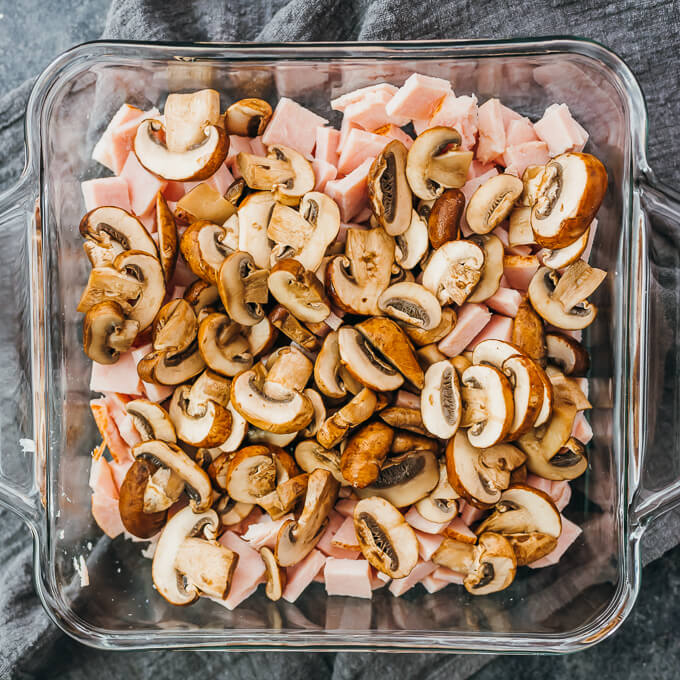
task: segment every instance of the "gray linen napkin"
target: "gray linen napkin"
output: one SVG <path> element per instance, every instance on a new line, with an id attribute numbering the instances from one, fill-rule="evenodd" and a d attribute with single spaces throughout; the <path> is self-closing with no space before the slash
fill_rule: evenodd
<path id="1" fill-rule="evenodd" d="M 559 0 L 549 3 L 526 3 L 516 0 L 499 3 L 472 3 L 465 0 L 440 0 L 436 4 L 409 0 L 251 0 L 175 2 L 171 0 L 113 0 L 103 38 L 142 40 L 229 41 L 381 40 L 427 38 L 487 38 L 568 34 L 591 37 L 615 48 L 647 86 L 646 94 L 650 112 L 650 161 L 667 183 L 677 185 L 680 172 L 675 162 L 680 140 L 677 113 L 667 105 L 671 95 L 677 96 L 680 64 L 676 58 L 680 44 L 678 5 L 661 0 L 642 4 L 629 0 L 612 3 L 607 0 L 584 2 Z M 66 651 L 83 671 L 71 670 L 70 678 L 170 677 L 221 676 L 235 680 L 257 678 L 332 678 L 336 680 L 368 680 L 375 677 L 422 678 L 467 678 L 494 657 L 488 656 L 353 654 L 239 654 L 221 655 L 201 653 L 132 653 L 116 657 L 69 643 L 48 620 L 34 595 L 31 582 L 31 547 L 28 533 L 18 519 L 3 509 L 0 525 L 0 557 L 5 585 L 0 591 L 0 678 L 53 677 L 59 667 L 60 651 Z M 22 161 L 22 117 L 30 81 L 0 98 L 0 188 L 5 189 L 19 173 Z M 643 562 L 649 563 L 680 542 L 680 513 L 673 512 L 654 524 L 643 540 Z M 11 339 L 0 335 L 0 356 L 11 356 Z M 0 266 L 6 263 L 0 250 Z"/>

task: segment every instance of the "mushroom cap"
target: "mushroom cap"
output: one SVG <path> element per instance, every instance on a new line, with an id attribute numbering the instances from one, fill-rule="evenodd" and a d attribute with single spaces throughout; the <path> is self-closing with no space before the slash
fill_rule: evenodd
<path id="1" fill-rule="evenodd" d="M 323 469 L 329 471 L 338 482 L 343 486 L 347 486 L 349 483 L 343 476 L 340 470 L 340 455 L 334 450 L 329 450 L 322 447 L 316 440 L 311 439 L 300 442 L 295 449 L 295 459 L 300 468 L 309 474 L 316 469 Z"/>
<path id="2" fill-rule="evenodd" d="M 121 353 L 127 351 L 132 345 L 138 333 L 139 325 L 138 321 L 126 319 L 123 309 L 117 302 L 104 300 L 92 306 L 86 313 L 83 325 L 83 346 L 86 355 L 95 362 L 102 364 L 113 364 L 117 362 Z"/>
<path id="3" fill-rule="evenodd" d="M 427 218 L 427 231 L 430 244 L 433 249 L 437 249 L 448 241 L 458 239 L 460 235 L 460 221 L 465 207 L 465 196 L 459 188 L 445 190 L 434 202 Z"/>
<path id="4" fill-rule="evenodd" d="M 215 313 L 205 316 L 198 327 L 198 346 L 200 354 L 208 367 L 213 370 L 226 376 L 233 376 L 251 367 L 254 360 L 247 339 L 242 335 L 240 326 L 230 320 L 226 314 Z"/>
<path id="5" fill-rule="evenodd" d="M 237 501 L 247 503 L 258 503 L 264 497 L 276 489 L 277 477 L 277 469 L 271 449 L 265 445 L 252 445 L 239 450 L 230 458 L 225 475 L 225 488 L 230 497 Z"/>
<path id="6" fill-rule="evenodd" d="M 475 595 L 485 595 L 505 589 L 511 584 L 515 577 L 517 564 L 514 551 L 509 541 L 502 535 L 490 532 L 485 532 L 479 536 L 478 544 L 475 550 L 475 559 L 473 567 L 464 580 L 464 586 L 469 593 Z"/>
<path id="7" fill-rule="evenodd" d="M 267 232 L 267 227 L 276 201 L 270 191 L 259 191 L 249 194 L 243 199 L 238 208 L 238 249 L 249 253 L 258 268 L 266 268 L 270 266 L 271 247 Z"/>
<path id="8" fill-rule="evenodd" d="M 188 93 L 172 93 L 167 96 L 164 107 L 165 132 L 167 146 L 172 151 L 180 152 L 185 151 L 202 142 L 204 136 L 203 129 L 206 124 L 222 125 L 220 113 L 220 95 L 215 89 L 204 89 Z"/>
<path id="9" fill-rule="evenodd" d="M 119 509 L 122 522 L 126 530 L 133 535 L 143 539 L 152 537 L 159 532 L 165 523 L 167 512 L 163 511 L 151 513 L 144 512 L 144 496 L 148 483 L 156 468 L 150 461 L 137 460 L 130 466 L 120 487 L 119 500 Z"/>
<path id="10" fill-rule="evenodd" d="M 246 98 L 236 101 L 227 108 L 224 121 L 227 134 L 245 137 L 257 137 L 263 133 L 272 115 L 272 109 L 269 103 L 259 98 Z"/>
<path id="11" fill-rule="evenodd" d="M 425 331 L 431 330 L 438 327 L 441 322 L 442 310 L 440 303 L 433 293 L 422 285 L 412 282 L 405 281 L 393 284 L 384 290 L 378 299 L 378 306 L 379 310 L 401 322 L 413 327 Z"/>
<path id="12" fill-rule="evenodd" d="M 368 191 L 371 208 L 375 217 L 388 234 L 395 236 L 404 233 L 409 227 L 411 223 L 412 205 L 412 196 L 405 170 L 406 166 L 407 150 L 402 142 L 395 139 L 387 144 L 373 162 L 368 174 Z"/>
<path id="13" fill-rule="evenodd" d="M 545 338 L 546 342 L 548 361 L 552 364 L 557 366 L 563 371 L 565 375 L 577 377 L 583 376 L 588 372 L 590 362 L 588 353 L 580 343 L 569 335 L 554 332 L 546 334 Z"/>
<path id="14" fill-rule="evenodd" d="M 195 314 L 190 304 L 181 297 L 170 301 L 161 308 L 156 316 L 152 328 L 153 344 L 154 350 L 172 350 L 179 352 L 186 350 L 195 340 L 198 327 Z"/>
<path id="15" fill-rule="evenodd" d="M 191 388 L 187 385 L 180 385 L 175 389 L 169 405 L 169 414 L 175 426 L 178 438 L 192 446 L 210 448 L 218 446 L 226 440 L 231 430 L 231 415 L 227 408 L 212 399 L 194 399 Z"/>
<path id="16" fill-rule="evenodd" d="M 382 466 L 390 450 L 394 435 L 393 429 L 382 422 L 374 421 L 363 426 L 352 434 L 343 450 L 340 462 L 340 469 L 344 478 L 354 487 L 363 488 L 376 481 L 378 477 Z"/>
<path id="17" fill-rule="evenodd" d="M 229 137 L 222 128 L 215 125 L 206 125 L 203 130 L 204 138 L 202 142 L 184 152 L 170 151 L 162 141 L 165 131 L 163 124 L 156 120 L 148 119 L 141 122 L 137 129 L 133 142 L 133 150 L 139 161 L 149 172 L 163 179 L 174 181 L 197 181 L 206 179 L 213 175 L 226 158 L 229 147 Z"/>
<path id="18" fill-rule="evenodd" d="M 519 349 L 530 357 L 542 367 L 544 367 L 546 362 L 546 344 L 545 331 L 543 321 L 540 316 L 536 313 L 528 299 L 525 298 L 520 304 L 513 323 L 512 341 Z"/>
<path id="19" fill-rule="evenodd" d="M 265 546 L 260 549 L 259 553 L 265 565 L 267 581 L 265 588 L 265 592 L 268 598 L 273 601 L 278 601 L 282 596 L 286 583 L 286 574 L 285 570 L 281 569 L 277 563 L 273 552 Z"/>
<path id="20" fill-rule="evenodd" d="M 314 380 L 319 390 L 326 396 L 333 399 L 342 399 L 347 393 L 347 389 L 340 375 L 340 356 L 338 342 L 338 331 L 333 331 L 326 336 L 314 364 Z"/>
<path id="21" fill-rule="evenodd" d="M 128 402 L 125 407 L 128 414 L 132 417 L 134 425 L 143 441 L 154 439 L 176 443 L 176 431 L 168 412 L 160 405 L 147 399 L 140 398 Z"/>
<path id="22" fill-rule="evenodd" d="M 590 226 L 574 242 L 564 247 L 551 250 L 547 249 L 543 251 L 543 255 L 538 254 L 542 264 L 553 269 L 561 269 L 565 268 L 580 258 L 587 246 L 590 235 Z"/>
<path id="23" fill-rule="evenodd" d="M 316 436 L 318 441 L 324 448 L 329 449 L 338 444 L 345 436 L 351 427 L 354 427 L 369 419 L 375 411 L 377 406 L 377 398 L 375 392 L 364 387 L 348 402 L 325 421 L 317 432 Z"/>
<path id="24" fill-rule="evenodd" d="M 521 195 L 524 187 L 522 180 L 513 175 L 505 173 L 496 175 L 490 178 L 477 188 L 470 198 L 466 211 L 466 219 L 471 230 L 478 234 L 487 234 L 507 218 Z"/>
<path id="25" fill-rule="evenodd" d="M 484 264 L 479 281 L 468 298 L 468 302 L 476 303 L 483 302 L 495 294 L 499 288 L 504 269 L 503 263 L 504 259 L 504 248 L 503 244 L 499 238 L 493 234 L 487 234 L 483 235 L 474 235 L 470 237 L 470 240 L 478 244 L 482 249 L 484 253 Z"/>
<path id="26" fill-rule="evenodd" d="M 502 368 L 503 372 L 509 379 L 513 392 L 513 418 L 507 438 L 511 440 L 515 440 L 532 427 L 542 408 L 544 397 L 544 384 L 538 368 L 534 362 L 528 357 L 523 355 L 516 355 L 510 357 L 503 362 Z"/>
<path id="27" fill-rule="evenodd" d="M 221 303 L 217 286 L 209 283 L 199 278 L 191 284 L 185 291 L 183 297 L 191 306 L 196 317 L 204 310 L 211 312 L 215 310 Z"/>
<path id="28" fill-rule="evenodd" d="M 189 267 L 194 274 L 208 283 L 217 284 L 218 277 L 220 268 L 226 257 L 234 251 L 224 243 L 227 233 L 224 227 L 207 220 L 202 219 L 194 222 L 184 231 L 180 240 L 180 249 Z"/>
<path id="29" fill-rule="evenodd" d="M 301 263 L 296 260 L 287 258 L 278 262 L 271 270 L 268 279 L 268 286 L 272 296 L 300 321 L 316 323 L 320 322 L 327 318 L 331 310 L 322 284 L 313 272 L 304 269 Z"/>
<path id="30" fill-rule="evenodd" d="M 402 233 L 395 236 L 395 261 L 405 270 L 412 270 L 423 259 L 427 252 L 429 246 L 428 229 L 426 222 L 415 210 L 411 209 L 411 218 L 408 228 Z"/>
<path id="31" fill-rule="evenodd" d="M 452 438 L 459 427 L 462 415 L 462 406 L 459 381 L 456 370 L 449 361 L 440 361 L 429 366 L 425 374 L 424 385 L 421 394 L 421 414 L 424 426 L 432 435 L 444 439 Z"/>
<path id="32" fill-rule="evenodd" d="M 438 343 L 442 339 L 453 329 L 457 321 L 456 312 L 450 307 L 443 307 L 441 310 L 441 319 L 438 325 L 428 330 L 423 329 L 409 323 L 402 324 L 404 331 L 414 344 L 421 347 L 427 345 Z"/>
<path id="33" fill-rule="evenodd" d="M 253 326 L 249 326 L 245 331 L 245 335 L 252 355 L 256 357 L 265 353 L 272 348 L 276 339 L 278 332 L 266 315 L 262 320 Z"/>
<path id="34" fill-rule="evenodd" d="M 425 450 L 419 450 L 410 452 L 400 456 L 391 458 L 383 465 L 377 479 L 369 486 L 356 490 L 357 495 L 361 498 L 367 498 L 373 496 L 384 498 L 396 507 L 405 507 L 414 503 L 428 495 L 439 482 L 439 468 L 436 457 L 433 452 Z"/>
<path id="35" fill-rule="evenodd" d="M 437 297 L 442 306 L 451 302 L 459 305 L 463 304 L 479 282 L 484 265 L 484 251 L 476 244 L 471 241 L 464 240 L 448 241 L 434 252 L 423 270 L 422 285 Z"/>
<path id="36" fill-rule="evenodd" d="M 273 187 L 273 194 L 275 199 L 287 205 L 298 205 L 302 197 L 309 192 L 313 191 L 316 181 L 312 165 L 301 153 L 289 147 L 279 144 L 268 146 L 268 158 L 289 163 L 293 171 L 292 178 L 277 184 Z"/>
<path id="37" fill-rule="evenodd" d="M 171 211 L 163 194 L 159 191 L 156 197 L 156 220 L 158 239 L 158 247 L 159 259 L 165 278 L 166 286 L 172 281 L 174 274 L 176 265 L 178 250 L 178 234 L 175 219 Z"/>
<path id="38" fill-rule="evenodd" d="M 390 451 L 390 455 L 397 455 L 417 450 L 429 450 L 438 455 L 440 448 L 439 442 L 428 436 L 422 435 L 405 430 L 396 430 Z"/>
<path id="39" fill-rule="evenodd" d="M 458 500 L 460 496 L 451 486 L 448 480 L 448 476 L 445 462 L 439 461 L 439 481 L 436 487 L 429 494 L 414 505 L 419 514 L 427 520 L 436 523 L 443 523 L 448 522 L 454 519 L 458 513 Z"/>
<path id="40" fill-rule="evenodd" d="M 257 269 L 252 256 L 248 252 L 236 251 L 227 257 L 222 264 L 219 271 L 217 283 L 220 297 L 228 314 L 235 322 L 245 326 L 253 326 L 261 321 L 264 317 L 264 310 L 262 306 L 268 299 L 267 279 L 268 275 L 267 271 Z"/>

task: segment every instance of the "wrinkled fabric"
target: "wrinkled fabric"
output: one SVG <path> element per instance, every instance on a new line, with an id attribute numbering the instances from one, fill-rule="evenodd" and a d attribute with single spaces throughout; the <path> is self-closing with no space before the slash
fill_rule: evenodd
<path id="1" fill-rule="evenodd" d="M 604 0 L 586 2 L 558 0 L 548 3 L 524 3 L 517 0 L 494 4 L 452 0 L 429 3 L 406 0 L 247 0 L 182 2 L 173 0 L 114 0 L 108 14 L 104 38 L 131 40 L 230 41 L 293 41 L 497 38 L 573 34 L 590 38 L 616 49 L 646 86 L 652 136 L 647 157 L 661 179 L 677 187 L 680 171 L 675 161 L 680 142 L 677 114 L 667 102 L 678 95 L 680 64 L 676 57 L 680 43 L 678 4 L 661 0 L 642 4 L 629 0 L 614 3 Z M 222 677 L 236 680 L 258 678 L 357 680 L 391 677 L 403 680 L 452 680 L 469 677 L 494 656 L 340 654 L 218 654 L 191 652 L 134 652 L 113 657 L 111 653 L 86 648 L 66 638 L 48 619 L 40 605 L 32 584 L 32 545 L 28 531 L 13 514 L 3 509 L 0 525 L 0 555 L 4 586 L 0 593 L 0 678 L 60 677 L 64 668 L 71 679 Z M 23 113 L 31 81 L 0 97 L 0 190 L 8 189 L 21 170 L 23 159 Z M 646 564 L 680 542 L 680 513 L 673 511 L 654 523 L 643 537 L 643 558 Z M 12 338 L 0 333 L 0 356 L 14 357 Z M 662 411 L 657 418 L 663 432 L 664 417 L 670 433 L 673 413 Z M 658 236 L 657 247 L 662 251 L 678 237 Z M 9 256 L 0 250 L 0 267 Z M 674 291 L 668 295 L 669 305 L 676 300 Z M 674 259 L 660 266 L 678 266 Z M 661 269 L 658 283 L 665 283 Z"/>

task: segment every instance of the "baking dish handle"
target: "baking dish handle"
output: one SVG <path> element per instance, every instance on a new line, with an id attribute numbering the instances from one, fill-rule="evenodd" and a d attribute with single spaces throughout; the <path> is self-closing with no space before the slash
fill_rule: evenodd
<path id="1" fill-rule="evenodd" d="M 642 255 L 631 259 L 631 273 L 635 277 L 631 313 L 631 360 L 640 382 L 640 398 L 631 411 L 631 435 L 641 456 L 632 467 L 631 487 L 633 491 L 631 520 L 634 526 L 642 530 L 656 517 L 680 504 L 680 195 L 655 181 L 651 171 L 637 184 L 634 194 L 634 216 L 639 247 L 631 250 Z M 647 290 L 647 297 L 640 293 Z"/>
<path id="2" fill-rule="evenodd" d="M 31 336 L 33 304 L 30 293 L 31 280 L 38 282 L 39 271 L 31 271 L 32 264 L 38 260 L 31 253 L 39 245 L 40 233 L 37 180 L 25 172 L 16 185 L 0 195 L 0 358 L 0 396 L 4 405 L 0 412 L 0 503 L 34 526 L 42 513 L 40 473 L 41 467 L 36 457 L 37 446 L 34 437 L 34 407 L 32 395 L 35 375 L 33 374 Z"/>

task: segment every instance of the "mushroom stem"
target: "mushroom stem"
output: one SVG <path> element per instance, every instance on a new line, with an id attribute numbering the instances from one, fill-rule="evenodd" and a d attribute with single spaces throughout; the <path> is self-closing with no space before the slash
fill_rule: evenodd
<path id="1" fill-rule="evenodd" d="M 238 555 L 216 541 L 210 541 L 194 537 L 189 537 L 184 539 L 176 554 L 174 565 L 176 570 L 197 588 L 203 594 L 211 597 L 224 598 L 229 590 L 232 576 L 238 561 Z"/>

